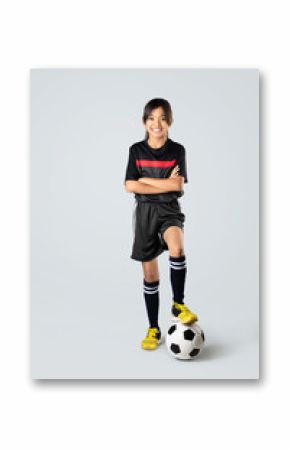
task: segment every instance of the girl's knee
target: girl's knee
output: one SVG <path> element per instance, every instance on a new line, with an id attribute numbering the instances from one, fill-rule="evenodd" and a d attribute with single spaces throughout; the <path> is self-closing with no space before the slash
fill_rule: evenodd
<path id="1" fill-rule="evenodd" d="M 150 283 L 153 282 L 159 281 L 159 274 L 154 272 L 145 272 L 144 275 L 145 281 Z"/>
<path id="2" fill-rule="evenodd" d="M 184 256 L 184 248 L 181 246 L 171 246 L 170 248 L 169 246 L 169 250 L 170 256 L 175 257 L 179 257 Z"/>
<path id="3" fill-rule="evenodd" d="M 153 259 L 155 260 L 144 262 L 142 263 L 144 276 L 146 282 L 155 282 L 159 280 L 159 271 L 157 259 Z"/>

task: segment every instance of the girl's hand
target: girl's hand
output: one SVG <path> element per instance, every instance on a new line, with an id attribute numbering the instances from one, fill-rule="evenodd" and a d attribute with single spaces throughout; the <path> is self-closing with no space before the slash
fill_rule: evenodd
<path id="1" fill-rule="evenodd" d="M 171 178 L 175 178 L 179 176 L 179 167 L 178 165 L 174 167 L 169 177 Z"/>

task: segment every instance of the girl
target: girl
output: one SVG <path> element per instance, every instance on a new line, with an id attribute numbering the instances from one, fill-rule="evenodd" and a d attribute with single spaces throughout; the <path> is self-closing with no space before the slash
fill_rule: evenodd
<path id="1" fill-rule="evenodd" d="M 143 289 L 149 325 L 146 337 L 142 340 L 141 345 L 143 349 L 155 349 L 160 342 L 161 334 L 158 322 L 159 300 L 159 280 L 158 257 L 164 250 L 169 250 L 169 257 L 170 277 L 173 295 L 172 313 L 175 318 L 183 323 L 190 323 L 197 320 L 197 316 L 186 307 L 183 302 L 186 273 L 186 258 L 184 252 L 184 245 L 183 232 L 185 217 L 181 210 L 178 200 L 183 194 L 183 185 L 188 182 L 187 177 L 185 149 L 182 145 L 170 139 L 168 135 L 168 130 L 173 121 L 171 106 L 167 100 L 160 98 L 154 98 L 145 105 L 142 119 L 146 132 L 145 139 L 132 145 L 129 150 L 129 156 L 125 178 L 125 188 L 127 192 L 134 193 L 136 201 L 135 216 L 135 235 L 131 258 L 142 262 L 143 276 Z"/>

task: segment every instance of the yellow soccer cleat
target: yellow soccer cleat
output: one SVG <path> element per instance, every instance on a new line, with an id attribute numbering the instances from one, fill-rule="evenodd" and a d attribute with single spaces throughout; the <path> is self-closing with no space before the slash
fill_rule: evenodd
<path id="1" fill-rule="evenodd" d="M 199 320 L 198 319 L 197 315 L 189 310 L 184 304 L 181 304 L 174 302 L 173 303 L 171 311 L 175 319 L 180 321 L 184 324 L 189 324 Z"/>
<path id="2" fill-rule="evenodd" d="M 161 333 L 159 328 L 156 327 L 152 328 L 149 327 L 148 330 L 146 337 L 142 340 L 141 345 L 142 348 L 146 350 L 151 350 L 156 349 L 156 348 L 160 342 L 161 337 Z"/>

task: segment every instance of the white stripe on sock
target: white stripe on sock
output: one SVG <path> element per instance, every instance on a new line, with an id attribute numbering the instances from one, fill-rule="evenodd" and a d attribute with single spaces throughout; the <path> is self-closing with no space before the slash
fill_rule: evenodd
<path id="1" fill-rule="evenodd" d="M 170 266 L 171 268 L 177 270 L 181 270 L 186 268 L 186 265 L 182 266 L 183 267 L 179 267 L 171 265 Z"/>
<path id="2" fill-rule="evenodd" d="M 144 293 L 149 294 L 154 294 L 158 292 L 158 290 L 154 291 L 148 291 L 144 290 Z"/>
<path id="3" fill-rule="evenodd" d="M 158 291 L 159 287 L 160 286 L 148 287 L 145 285 L 144 285 L 143 289 L 147 291 Z"/>

